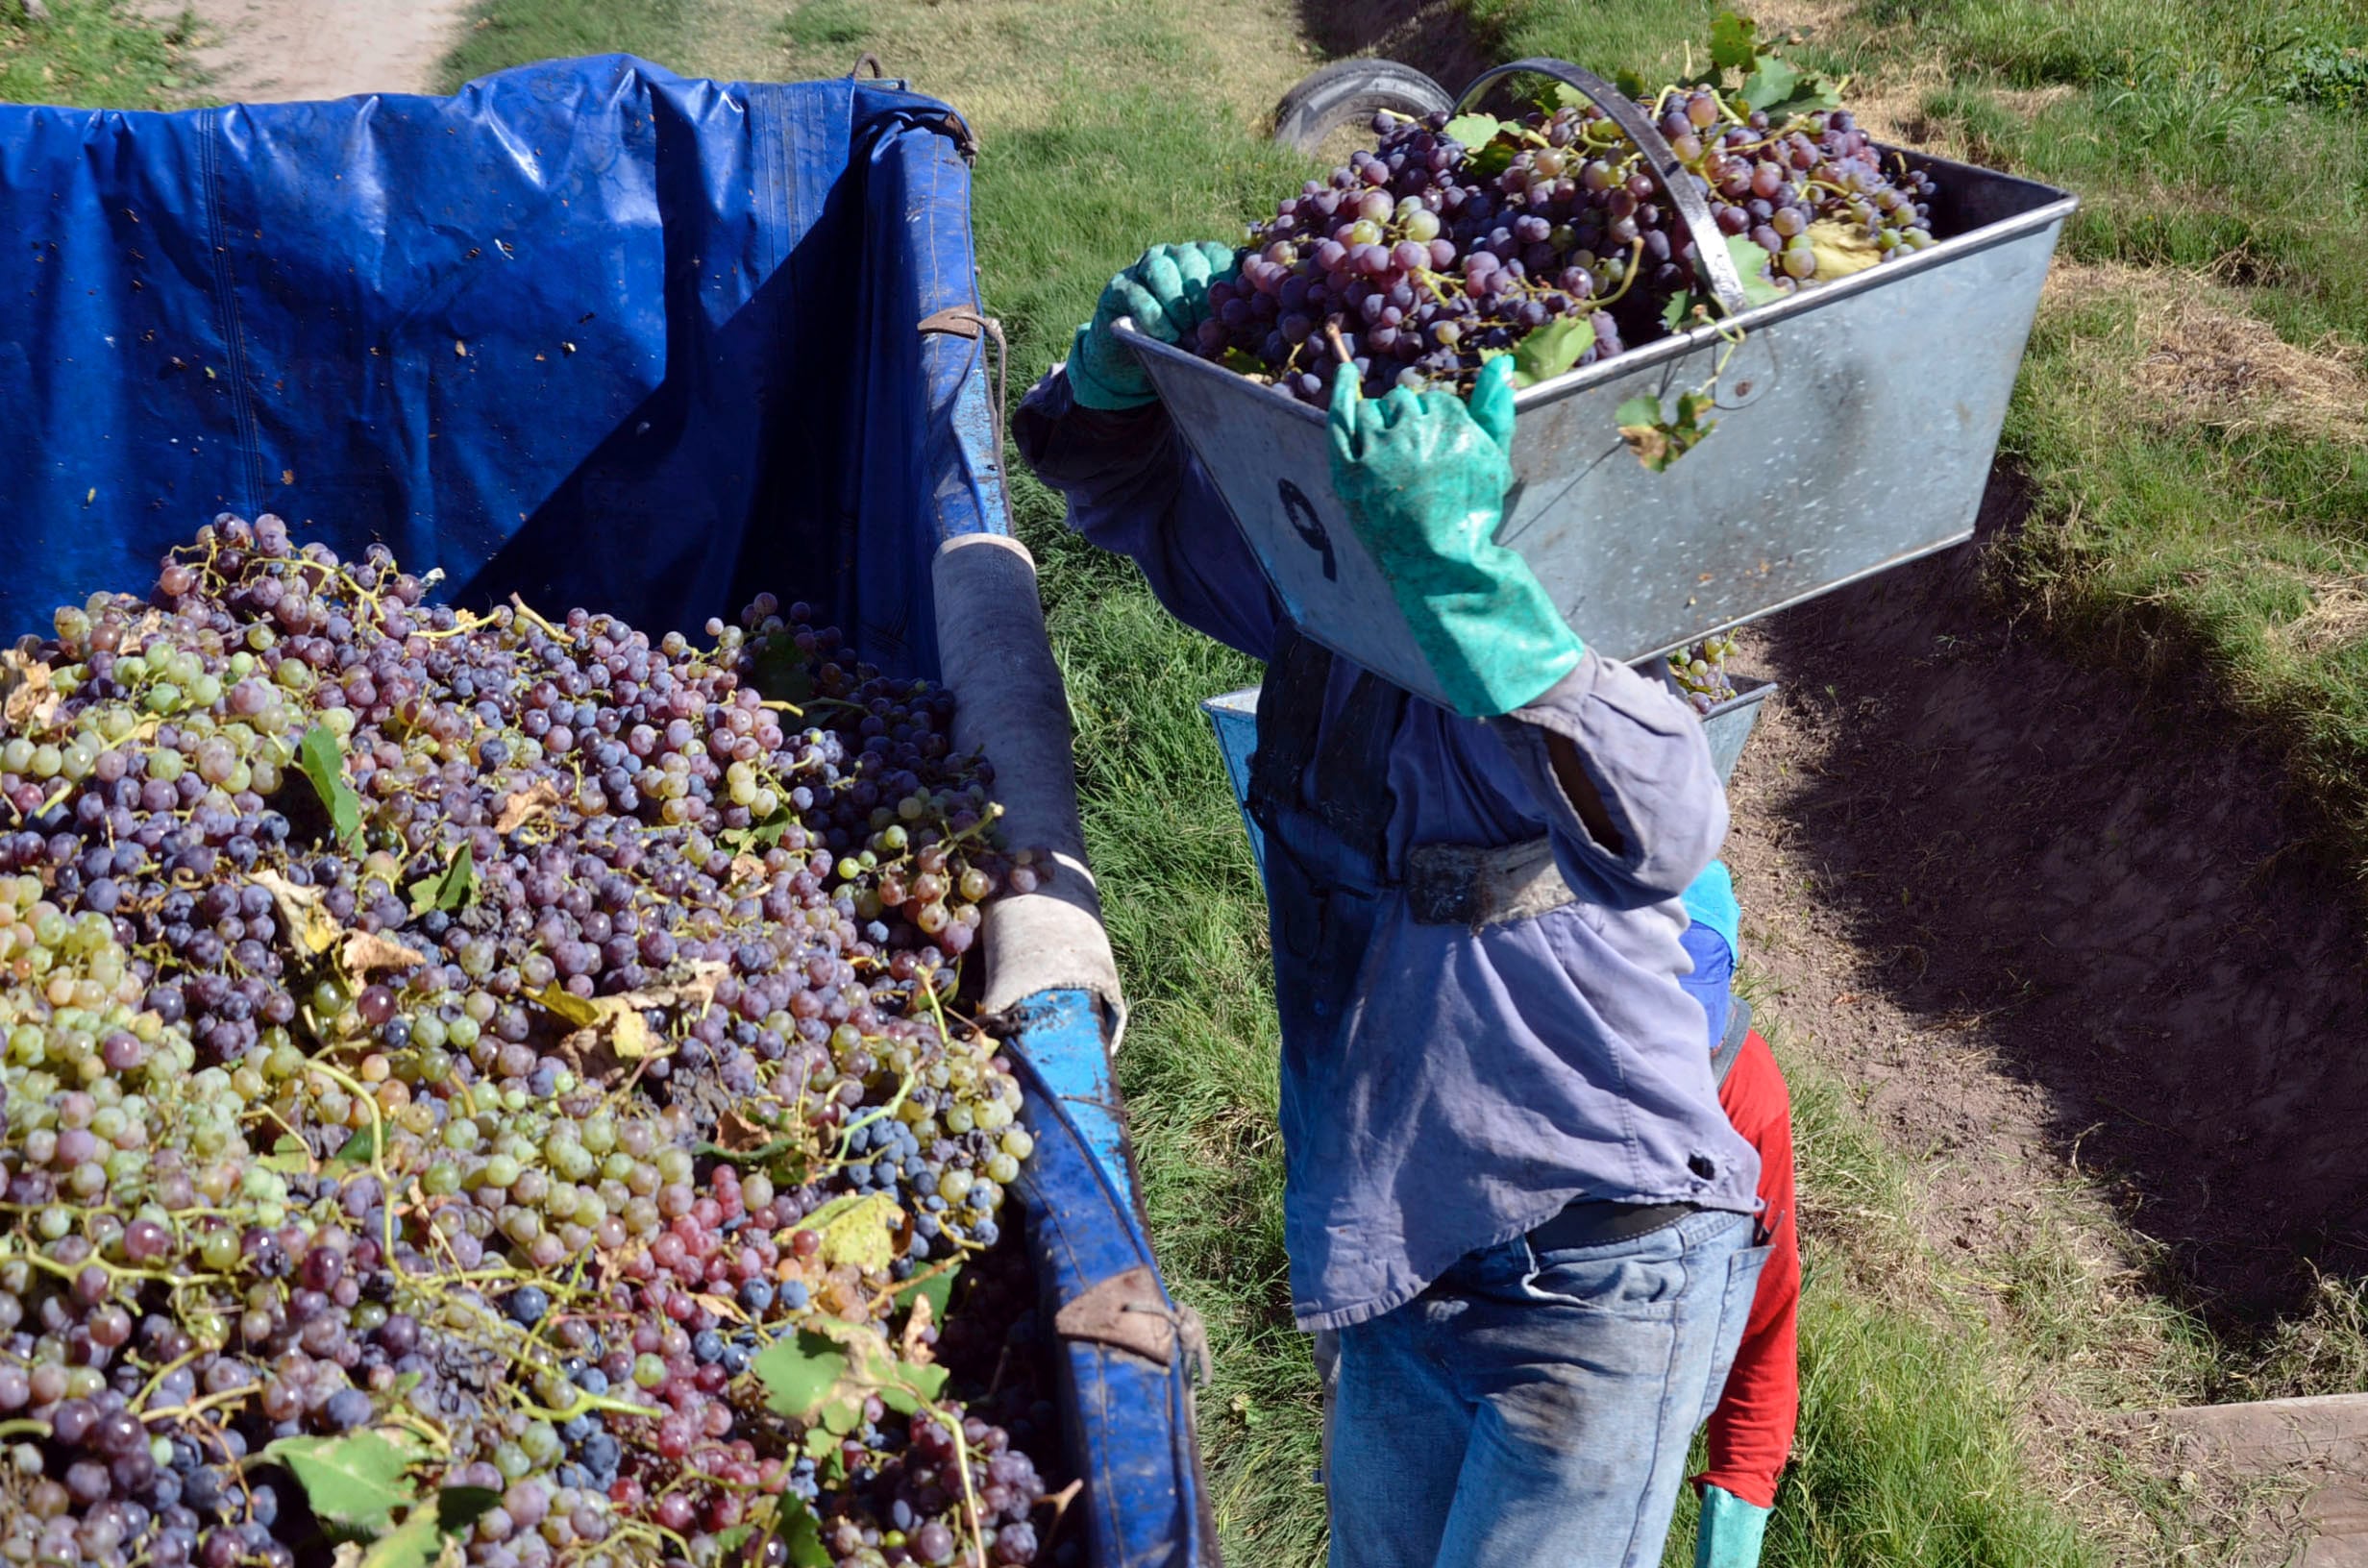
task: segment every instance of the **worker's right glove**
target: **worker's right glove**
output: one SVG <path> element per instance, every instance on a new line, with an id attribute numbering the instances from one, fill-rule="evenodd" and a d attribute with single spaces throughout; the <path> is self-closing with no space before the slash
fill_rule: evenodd
<path id="1" fill-rule="evenodd" d="M 1084 407 L 1111 411 L 1140 407 L 1155 401 L 1155 394 L 1137 355 L 1118 341 L 1110 329 L 1120 317 L 1129 317 L 1138 331 L 1167 343 L 1177 344 L 1196 331 L 1209 312 L 1207 298 L 1210 284 L 1236 276 L 1236 253 L 1216 241 L 1154 246 L 1106 285 L 1092 320 L 1077 329 L 1066 370 L 1073 401 Z"/>
<path id="2" fill-rule="evenodd" d="M 1513 428 L 1512 355 L 1499 355 L 1483 366 L 1468 407 L 1450 391 L 1394 389 L 1372 403 L 1363 399 L 1355 367 L 1344 363 L 1336 373 L 1329 420 L 1331 478 L 1355 532 L 1387 580 L 1423 658 L 1455 711 L 1472 719 L 1502 715 L 1535 700 L 1577 667 L 1584 649 L 1520 555 L 1492 542 L 1512 478 L 1508 455 Z"/>
<path id="3" fill-rule="evenodd" d="M 1755 1568 L 1760 1563 L 1764 1533 L 1771 1510 L 1755 1506 L 1714 1484 L 1703 1487 L 1694 1568 Z"/>

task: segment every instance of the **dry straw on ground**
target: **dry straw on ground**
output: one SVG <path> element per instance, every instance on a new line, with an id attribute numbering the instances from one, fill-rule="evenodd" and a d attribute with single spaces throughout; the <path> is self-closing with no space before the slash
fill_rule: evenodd
<path id="1" fill-rule="evenodd" d="M 2242 294 L 2205 274 L 2059 260 L 2046 286 L 2046 306 L 2056 310 L 2081 309 L 2108 301 L 2125 306 L 2136 357 L 2128 365 L 2129 386 L 2160 418 L 2228 431 L 2271 428 L 2309 438 L 2350 444 L 2368 444 L 2362 414 L 2368 410 L 2368 356 L 2359 345 L 2331 335 L 2306 347 L 2283 341 L 2270 325 L 2248 313 Z"/>

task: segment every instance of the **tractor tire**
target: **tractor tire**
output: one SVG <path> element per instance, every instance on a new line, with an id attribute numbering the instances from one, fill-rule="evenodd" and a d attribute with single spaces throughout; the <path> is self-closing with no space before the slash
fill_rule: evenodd
<path id="1" fill-rule="evenodd" d="M 1376 111 L 1387 110 L 1417 117 L 1453 110 L 1453 97 L 1423 72 L 1392 61 L 1359 58 L 1335 61 L 1304 78 L 1285 94 L 1276 108 L 1274 139 L 1309 156 L 1317 154 L 1328 136 L 1344 127 L 1369 118 Z"/>

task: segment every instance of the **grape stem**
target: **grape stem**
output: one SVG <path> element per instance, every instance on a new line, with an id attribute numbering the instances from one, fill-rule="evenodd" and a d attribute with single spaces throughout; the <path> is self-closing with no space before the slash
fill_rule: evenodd
<path id="1" fill-rule="evenodd" d="M 964 1508 L 970 1538 L 966 1545 L 965 1557 L 976 1568 L 985 1568 L 986 1558 L 977 1501 L 970 1469 L 968 1446 L 961 1418 L 951 1415 L 935 1406 L 929 1406 L 930 1412 L 950 1431 L 955 1448 L 957 1469 L 962 1478 Z"/>
<path id="2" fill-rule="evenodd" d="M 1592 302 L 1594 310 L 1602 310 L 1620 300 L 1629 289 L 1638 276 L 1643 242 L 1641 235 L 1631 243 L 1631 251 L 1620 284 L 1611 293 Z"/>
<path id="3" fill-rule="evenodd" d="M 571 633 L 558 626 L 555 625 L 527 604 L 517 593 L 513 592 L 509 597 L 509 601 L 516 614 L 540 628 L 563 646 L 572 647 L 575 639 Z"/>

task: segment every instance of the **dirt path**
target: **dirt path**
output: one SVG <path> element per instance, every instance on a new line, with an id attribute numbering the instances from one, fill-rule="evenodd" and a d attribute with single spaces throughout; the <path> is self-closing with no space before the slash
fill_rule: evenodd
<path id="1" fill-rule="evenodd" d="M 328 99 L 371 92 L 417 93 L 434 90 L 438 63 L 467 10 L 469 0 L 186 0 L 210 40 L 197 58 L 207 94 L 229 102 Z"/>
<path id="2" fill-rule="evenodd" d="M 2003 620 L 1981 590 L 1982 551 L 1961 548 L 1772 619 L 1749 638 L 1746 671 L 1784 682 L 1737 771 L 1728 853 L 1745 913 L 1742 943 L 1780 1040 L 1840 1076 L 1889 1142 L 1920 1163 L 1926 1239 L 1966 1291 L 2039 1359 L 2022 1391 L 2038 1472 L 2077 1493 L 2122 1412 L 2228 1396 L 2163 1303 L 2236 1331 L 2309 1308 L 2316 1271 L 2356 1278 L 2368 1264 L 2368 1154 L 2356 1137 L 2368 1087 L 2345 1042 L 2368 994 L 2359 972 L 2356 906 L 2293 849 L 2305 839 L 2269 784 L 2280 771 L 2197 716 L 2209 709 L 2184 690 L 2134 691 L 2124 675 L 2078 665 Z M 2074 1507 L 2109 1540 L 2164 1545 L 2128 1504 L 2092 1490 Z M 2255 1560 L 2295 1526 L 2255 1519 L 2252 1543 L 2204 1560 Z M 1985 528 L 2011 526 L 2015 493 L 1994 479 Z"/>
<path id="3" fill-rule="evenodd" d="M 2350 900 L 2290 853 L 2304 836 L 2275 798 L 2275 766 L 2198 723 L 2180 692 L 2134 693 L 2125 678 L 2073 664 L 2001 622 L 1981 602 L 1975 551 L 1960 550 L 1778 618 L 1759 645 L 1788 690 L 1765 735 L 1755 738 L 1736 783 L 1737 860 L 1753 956 L 1785 988 L 1778 1011 L 1862 1087 L 1870 1111 L 1905 1147 L 1947 1155 L 1938 1188 L 1962 1224 L 1979 1227 L 1998 1197 L 1979 1169 L 1993 1143 L 2116 1177 L 2133 1225 L 2172 1248 L 2169 1282 L 2194 1305 L 2241 1314 L 2294 1308 L 2308 1281 L 2301 1261 L 2356 1273 L 2367 1259 L 2368 1161 L 2356 1134 L 2368 1089 L 2345 1041 L 2368 996 L 2356 967 L 2358 933 Z"/>

